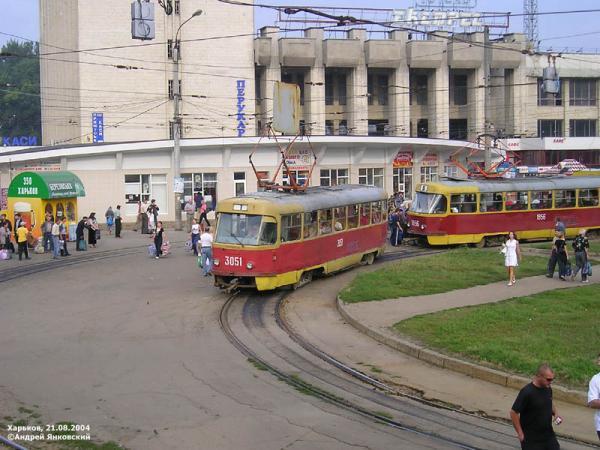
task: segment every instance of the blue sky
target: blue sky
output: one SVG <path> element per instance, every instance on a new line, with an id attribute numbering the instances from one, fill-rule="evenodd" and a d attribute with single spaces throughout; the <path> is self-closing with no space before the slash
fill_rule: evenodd
<path id="1" fill-rule="evenodd" d="M 541 49 L 545 50 L 551 47 L 555 50 L 561 50 L 566 47 L 589 50 L 600 52 L 600 13 L 539 16 L 539 34 L 542 41 Z M 37 40 L 39 35 L 38 0 L 0 0 L 0 32 L 22 36 L 26 38 Z M 414 5 L 412 0 L 350 0 L 261 0 L 261 2 L 273 5 L 309 5 L 351 7 L 392 8 L 406 8 Z M 539 11 L 561 11 L 569 9 L 587 9 L 600 8 L 600 2 L 596 0 L 580 0 L 569 2 L 562 0 L 538 0 Z M 518 14 L 522 12 L 523 0 L 477 0 L 477 11 L 508 11 Z M 255 19 L 256 28 L 273 23 L 276 15 L 257 7 Z M 511 31 L 522 31 L 523 17 L 513 17 L 511 21 Z M 0 34 L 0 45 L 9 40 L 8 36 Z"/>

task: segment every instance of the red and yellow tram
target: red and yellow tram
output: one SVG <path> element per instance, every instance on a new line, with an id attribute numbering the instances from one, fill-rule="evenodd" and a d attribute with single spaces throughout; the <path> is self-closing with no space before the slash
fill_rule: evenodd
<path id="1" fill-rule="evenodd" d="M 473 244 L 482 246 L 495 240 L 503 239 L 509 231 L 514 231 L 520 239 L 548 239 L 554 236 L 554 225 L 557 217 L 565 224 L 567 236 L 574 236 L 581 228 L 600 231 L 600 215 L 599 198 L 600 176 L 558 176 L 545 178 L 470 180 L 449 179 L 438 182 L 420 184 L 408 215 L 411 234 L 425 238 L 430 245 Z"/>
<path id="2" fill-rule="evenodd" d="M 340 185 L 329 187 L 311 187 L 299 192 L 268 191 L 252 193 L 220 201 L 217 207 L 217 225 L 213 245 L 213 272 L 216 285 L 222 288 L 255 288 L 259 290 L 269 290 L 288 285 L 296 287 L 310 281 L 314 275 L 332 273 L 362 262 L 369 264 L 384 251 L 387 229 L 386 193 L 382 189 L 363 185 Z"/>

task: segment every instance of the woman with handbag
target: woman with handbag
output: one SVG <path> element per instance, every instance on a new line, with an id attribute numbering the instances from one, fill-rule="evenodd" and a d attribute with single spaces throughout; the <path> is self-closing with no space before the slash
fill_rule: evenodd
<path id="1" fill-rule="evenodd" d="M 508 280 L 509 278 L 508 286 L 513 286 L 516 282 L 516 277 L 515 270 L 518 264 L 521 259 L 521 254 L 520 250 L 519 243 L 514 232 L 510 231 L 508 237 L 508 238 L 504 244 L 502 251 L 505 256 L 505 265 L 508 271 Z"/>
<path id="2" fill-rule="evenodd" d="M 96 233 L 99 229 L 95 215 L 95 212 L 92 212 L 88 218 L 87 226 L 88 230 L 88 243 L 91 248 L 96 248 L 97 238 L 97 233 Z"/>
<path id="3" fill-rule="evenodd" d="M 584 284 L 589 282 L 588 277 L 589 242 L 586 236 L 586 229 L 580 229 L 578 236 L 574 240 L 572 244 L 575 254 L 576 267 L 571 277 L 571 281 L 573 281 L 580 270 L 581 270 L 581 280 Z"/>

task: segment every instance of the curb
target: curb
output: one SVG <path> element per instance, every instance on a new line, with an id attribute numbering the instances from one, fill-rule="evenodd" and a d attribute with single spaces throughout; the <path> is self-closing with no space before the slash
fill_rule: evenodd
<path id="1" fill-rule="evenodd" d="M 337 296 L 337 309 L 341 316 L 351 325 L 363 333 L 377 341 L 410 356 L 442 368 L 454 371 L 475 378 L 518 390 L 530 382 L 530 379 L 472 363 L 442 354 L 404 339 L 392 334 L 386 330 L 369 328 L 357 319 L 347 310 L 343 301 Z M 581 406 L 587 406 L 587 393 L 582 392 L 555 385 L 552 389 L 554 398 L 563 401 Z"/>

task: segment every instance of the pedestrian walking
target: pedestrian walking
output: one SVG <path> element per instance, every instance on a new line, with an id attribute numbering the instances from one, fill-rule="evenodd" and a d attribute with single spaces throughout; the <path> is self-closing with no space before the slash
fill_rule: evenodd
<path id="1" fill-rule="evenodd" d="M 390 244 L 393 246 L 398 246 L 402 244 L 403 233 L 400 224 L 400 209 L 396 208 L 388 217 L 388 223 L 390 230 Z"/>
<path id="2" fill-rule="evenodd" d="M 195 256 L 198 256 L 198 244 L 200 237 L 200 227 L 196 220 L 197 219 L 192 219 L 192 223 L 190 237 L 193 251 Z"/>
<path id="3" fill-rule="evenodd" d="M 97 240 L 97 233 L 96 233 L 99 229 L 95 215 L 95 212 L 91 212 L 88 218 L 87 224 L 88 234 L 88 245 L 93 248 L 96 248 Z"/>
<path id="4" fill-rule="evenodd" d="M 553 401 L 551 385 L 554 379 L 554 373 L 548 364 L 540 364 L 532 381 L 521 389 L 510 411 L 511 419 L 521 445 L 521 450 L 559 450 L 560 446 L 556 438 L 552 425 L 553 416 L 556 424 L 560 424 L 562 420 L 558 414 Z"/>
<path id="5" fill-rule="evenodd" d="M 52 241 L 53 259 L 58 259 L 60 252 L 60 246 L 59 242 L 60 238 L 60 226 L 58 222 L 54 222 L 51 231 Z M 61 218 L 57 218 L 58 221 Z"/>
<path id="6" fill-rule="evenodd" d="M 588 406 L 591 408 L 596 409 L 595 418 L 595 428 L 600 441 L 600 371 L 590 380 L 588 394 Z M 600 366 L 600 353 L 598 353 L 596 361 L 597 365 Z"/>
<path id="7" fill-rule="evenodd" d="M 153 228 L 156 228 L 158 223 L 158 218 L 159 208 L 157 204 L 155 199 L 152 199 L 150 204 L 147 209 L 147 212 L 152 216 L 153 220 Z"/>
<path id="8" fill-rule="evenodd" d="M 186 216 L 187 232 L 191 234 L 192 228 L 192 222 L 194 218 L 195 207 L 193 201 L 194 200 L 190 197 L 185 204 L 184 209 Z"/>
<path id="9" fill-rule="evenodd" d="M 164 231 L 163 226 L 161 221 L 158 221 L 155 230 L 153 237 L 154 239 L 154 243 L 156 250 L 156 254 L 155 259 L 159 259 L 162 254 L 162 247 L 164 236 Z"/>
<path id="10" fill-rule="evenodd" d="M 571 277 L 572 282 L 576 277 L 577 273 L 581 270 L 581 281 L 586 284 L 588 281 L 587 265 L 589 256 L 589 242 L 586 236 L 586 230 L 582 229 L 574 240 L 572 244 L 573 249 L 575 253 L 576 267 Z"/>
<path id="11" fill-rule="evenodd" d="M 516 266 L 517 268 L 521 259 L 521 253 L 519 243 L 514 232 L 510 231 L 508 237 L 503 246 L 502 250 L 505 256 L 505 267 L 507 267 L 508 275 L 508 286 L 513 286 L 516 282 Z"/>
<path id="12" fill-rule="evenodd" d="M 206 203 L 204 199 L 201 200 L 201 201 L 199 221 L 198 222 L 201 226 L 203 219 L 206 223 L 208 228 L 209 226 L 210 228 L 210 223 L 207 218 L 207 212 L 208 208 Z"/>
<path id="13" fill-rule="evenodd" d="M 121 206 L 117 205 L 115 210 L 114 211 L 115 231 L 115 238 L 121 238 L 122 222 L 121 210 Z"/>
<path id="14" fill-rule="evenodd" d="M 66 220 L 63 218 L 59 218 L 59 226 L 60 240 L 62 240 L 62 247 L 60 251 L 62 257 L 63 256 L 69 256 L 70 254 L 68 251 L 67 244 L 68 240 L 67 237 L 67 229 L 68 231 Z"/>
<path id="15" fill-rule="evenodd" d="M 111 205 L 109 206 L 105 214 L 107 229 L 110 236 L 112 233 L 112 229 L 114 225 L 115 215 Z"/>
<path id="16" fill-rule="evenodd" d="M 566 239 L 564 233 L 559 232 L 558 236 L 554 243 L 556 251 L 557 258 L 559 269 L 559 279 L 565 282 L 567 274 L 568 254 L 566 243 Z"/>
<path id="17" fill-rule="evenodd" d="M 78 223 L 76 229 L 76 251 L 82 251 L 87 250 L 87 246 L 85 242 L 84 234 L 84 230 L 87 228 L 88 218 L 87 216 L 83 216 L 83 217 Z"/>
<path id="18" fill-rule="evenodd" d="M 212 258 L 212 247 L 213 239 L 210 233 L 210 227 L 206 227 L 204 231 L 200 236 L 201 256 L 201 263 L 203 271 L 205 277 L 210 276 L 211 272 Z"/>
<path id="19" fill-rule="evenodd" d="M 44 252 L 48 252 L 53 249 L 52 244 L 52 227 L 54 223 L 51 213 L 45 213 L 45 221 L 41 224 L 41 228 L 43 239 L 43 244 Z"/>
<path id="20" fill-rule="evenodd" d="M 27 241 L 29 230 L 25 227 L 25 222 L 21 221 L 19 223 L 19 227 L 17 230 L 17 237 L 18 251 L 19 259 L 21 262 L 23 253 L 27 259 L 32 259 L 29 257 Z"/>

